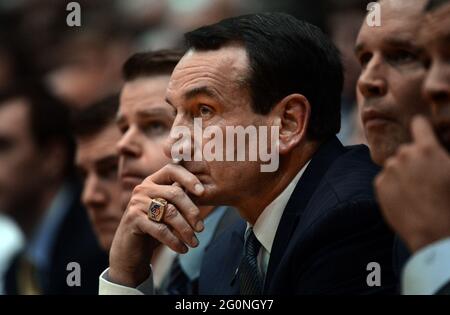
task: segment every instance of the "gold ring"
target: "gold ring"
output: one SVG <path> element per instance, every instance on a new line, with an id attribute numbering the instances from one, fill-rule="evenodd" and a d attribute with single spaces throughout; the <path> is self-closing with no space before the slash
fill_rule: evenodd
<path id="1" fill-rule="evenodd" d="M 153 221 L 158 222 L 160 222 L 164 214 L 164 212 L 167 206 L 167 202 L 165 199 L 161 198 L 155 198 L 154 200 L 153 198 L 148 209 L 148 218 Z"/>

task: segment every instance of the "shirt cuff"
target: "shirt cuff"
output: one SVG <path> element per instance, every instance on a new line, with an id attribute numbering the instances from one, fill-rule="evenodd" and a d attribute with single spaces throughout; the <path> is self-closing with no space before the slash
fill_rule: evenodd
<path id="1" fill-rule="evenodd" d="M 450 238 L 447 238 L 431 244 L 418 251 L 408 262 L 403 272 L 402 283 L 402 293 L 406 295 L 430 295 L 435 294 L 445 285 L 450 281 Z"/>
<path id="2" fill-rule="evenodd" d="M 149 277 L 145 281 L 135 288 L 125 286 L 114 283 L 109 279 L 108 268 L 100 275 L 99 280 L 99 295 L 154 295 L 153 275 L 151 270 Z"/>

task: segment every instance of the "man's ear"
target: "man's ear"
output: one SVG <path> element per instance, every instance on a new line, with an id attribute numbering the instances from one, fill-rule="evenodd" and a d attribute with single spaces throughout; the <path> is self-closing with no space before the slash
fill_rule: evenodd
<path id="1" fill-rule="evenodd" d="M 306 97 L 300 94 L 291 94 L 282 99 L 274 108 L 272 113 L 276 119 L 280 124 L 279 139 L 279 154 L 285 154 L 289 152 L 301 142 L 306 139 L 307 131 L 311 114 L 311 106 Z"/>

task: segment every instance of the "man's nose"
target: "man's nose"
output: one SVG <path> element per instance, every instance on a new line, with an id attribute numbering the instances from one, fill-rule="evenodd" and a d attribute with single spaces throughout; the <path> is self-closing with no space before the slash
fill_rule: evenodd
<path id="1" fill-rule="evenodd" d="M 99 179 L 95 176 L 88 176 L 84 183 L 83 191 L 82 196 L 82 201 L 85 206 L 89 208 L 99 208 L 103 206 L 107 203 L 107 196 L 102 189 L 100 183 Z"/>
<path id="2" fill-rule="evenodd" d="M 117 144 L 117 149 L 120 155 L 138 157 L 142 154 L 142 148 L 140 144 L 139 144 L 137 131 L 132 127 L 127 130 L 127 132 L 123 134 L 121 138 Z"/>
<path id="3" fill-rule="evenodd" d="M 181 154 L 186 152 L 186 150 L 192 152 L 193 150 L 192 143 L 193 131 L 192 126 L 193 122 L 188 121 L 180 115 L 176 117 L 169 134 L 164 144 L 164 148 L 163 149 L 166 156 L 172 159 L 172 150 L 177 153 Z"/>
<path id="4" fill-rule="evenodd" d="M 357 88 L 360 92 L 365 98 L 379 97 L 385 95 L 387 92 L 387 84 L 385 78 L 384 78 L 382 61 L 378 57 L 374 56 L 362 71 L 357 83 Z"/>

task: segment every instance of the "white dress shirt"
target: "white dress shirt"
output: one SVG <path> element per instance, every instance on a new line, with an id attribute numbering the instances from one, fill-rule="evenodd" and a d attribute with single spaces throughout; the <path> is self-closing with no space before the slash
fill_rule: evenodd
<path id="1" fill-rule="evenodd" d="M 6 272 L 10 266 L 11 261 L 18 252 L 24 247 L 25 243 L 25 238 L 22 232 L 15 222 L 8 217 L 4 215 L 0 214 L 0 295 L 4 294 L 4 276 Z"/>
<path id="2" fill-rule="evenodd" d="M 298 182 L 303 174 L 309 163 L 309 160 L 279 196 L 273 200 L 263 211 L 258 218 L 253 227 L 253 231 L 256 237 L 261 244 L 262 245 L 257 258 L 259 268 L 264 279 L 265 279 L 266 274 L 270 258 L 272 247 L 281 218 L 285 208 Z M 251 225 L 247 222 L 247 231 Z"/>
<path id="3" fill-rule="evenodd" d="M 403 271 L 402 284 L 402 293 L 406 295 L 430 295 L 434 294 L 450 281 L 450 238 L 444 239 L 429 245 L 420 250 L 413 256 L 409 260 Z"/>

